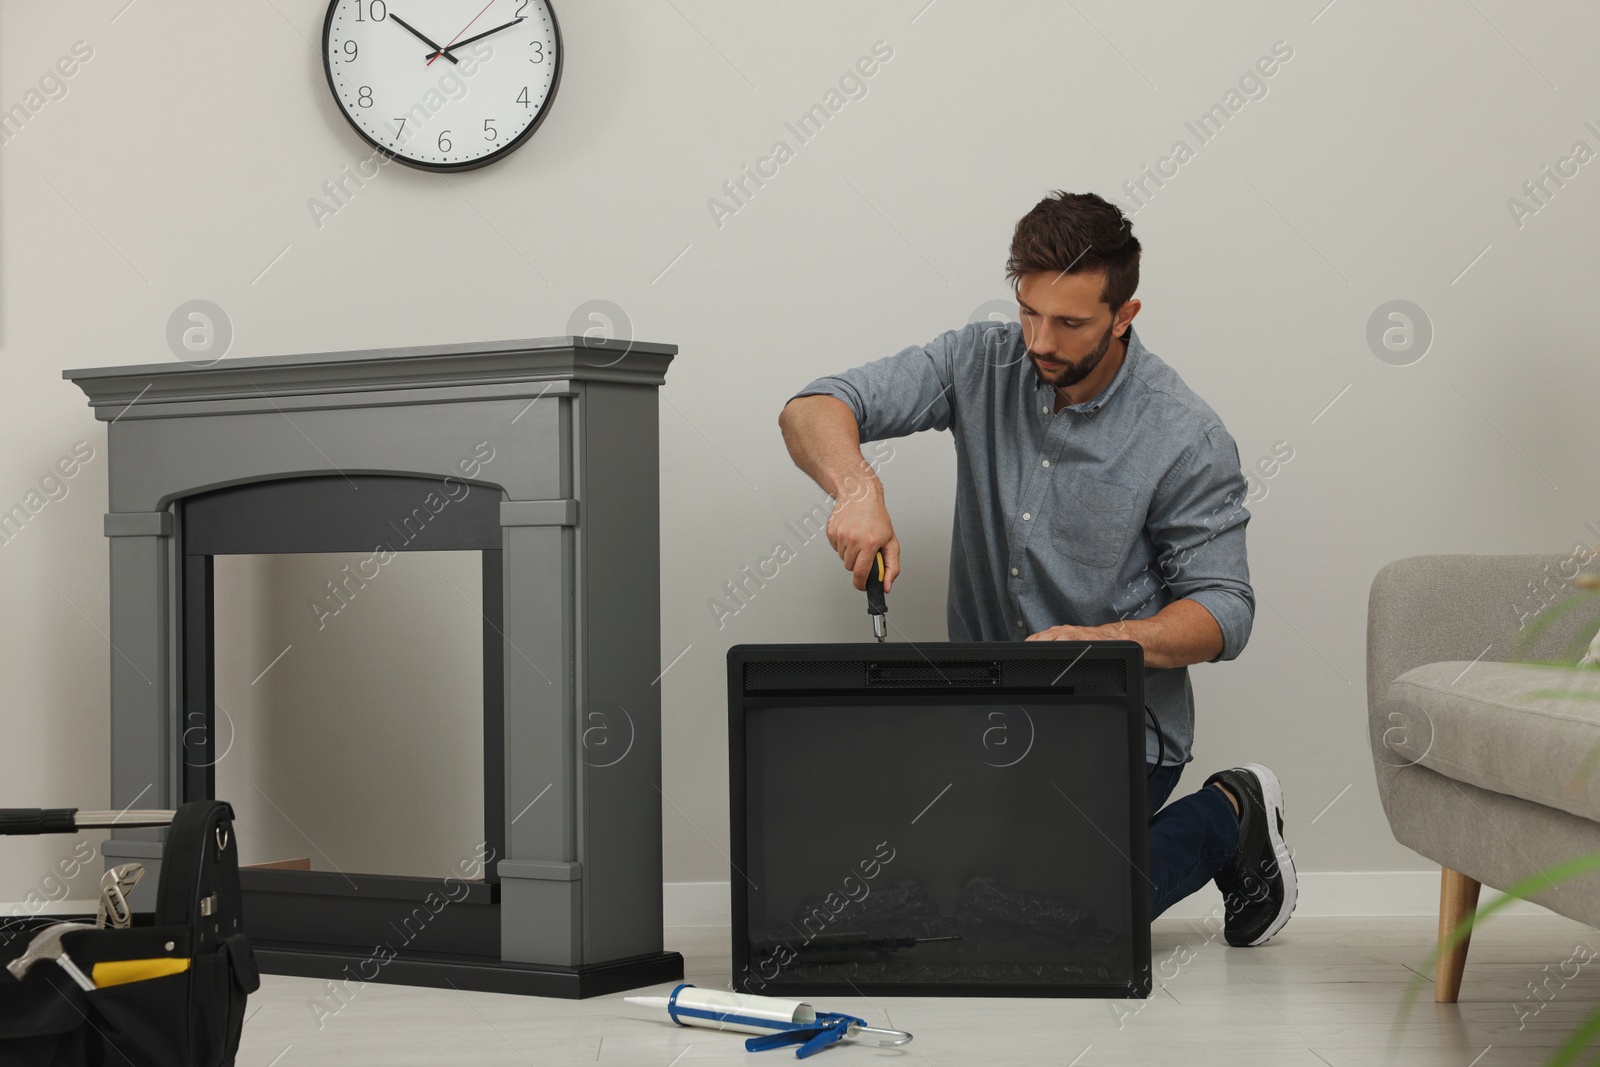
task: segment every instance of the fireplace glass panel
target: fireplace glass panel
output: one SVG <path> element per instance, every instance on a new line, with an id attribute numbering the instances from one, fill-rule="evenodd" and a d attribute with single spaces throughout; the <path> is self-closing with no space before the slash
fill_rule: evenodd
<path id="1" fill-rule="evenodd" d="M 869 984 L 881 990 L 898 985 L 1123 986 L 1137 982 L 1149 960 L 1140 957 L 1131 883 L 1127 709 L 1114 704 L 964 703 L 955 697 L 888 705 L 746 707 L 748 929 L 751 990 L 773 994 Z"/>

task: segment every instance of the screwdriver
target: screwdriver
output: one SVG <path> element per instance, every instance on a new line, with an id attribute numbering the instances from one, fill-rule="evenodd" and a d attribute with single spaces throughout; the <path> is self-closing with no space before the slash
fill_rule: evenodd
<path id="1" fill-rule="evenodd" d="M 872 619 L 873 630 L 877 641 L 882 643 L 886 636 L 886 620 L 887 608 L 883 583 L 885 571 L 883 554 L 881 550 L 875 552 L 875 559 L 867 577 L 866 590 L 868 605 L 868 613 Z"/>

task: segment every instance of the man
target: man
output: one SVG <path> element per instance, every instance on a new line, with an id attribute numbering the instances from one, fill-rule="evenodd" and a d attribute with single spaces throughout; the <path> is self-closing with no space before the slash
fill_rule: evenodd
<path id="1" fill-rule="evenodd" d="M 1214 878 L 1225 895 L 1225 937 L 1231 945 L 1261 945 L 1285 925 L 1296 902 L 1296 877 L 1283 837 L 1283 799 L 1277 776 L 1257 763 L 1213 773 L 1198 791 L 1163 807 L 1191 756 L 1194 714 L 1187 665 L 1236 658 L 1248 639 L 1255 609 L 1245 554 L 1245 485 L 1235 443 L 1216 414 L 1134 332 L 1140 245 L 1121 211 L 1097 195 L 1056 193 L 1038 203 L 1015 227 L 1007 270 L 1018 297 L 1021 324 L 975 323 L 844 373 L 815 380 L 789 400 L 778 422 L 794 462 L 837 500 L 827 535 L 860 590 L 877 551 L 884 552 L 886 592 L 899 574 L 900 548 L 877 476 L 861 455 L 860 443 L 931 429 L 951 430 L 957 450 L 957 487 L 947 612 L 950 641 L 1131 639 L 1142 645 L 1146 667 L 1148 795 L 1152 918 Z"/>

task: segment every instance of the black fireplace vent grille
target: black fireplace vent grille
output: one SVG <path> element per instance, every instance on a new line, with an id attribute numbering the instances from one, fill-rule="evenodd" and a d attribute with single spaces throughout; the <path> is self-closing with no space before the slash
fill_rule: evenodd
<path id="1" fill-rule="evenodd" d="M 744 687 L 747 692 L 827 690 L 974 688 L 994 687 L 1025 688 L 1064 688 L 1076 693 L 1125 694 L 1128 688 L 1124 662 L 1085 656 L 1080 659 L 1042 660 L 833 660 L 752 662 L 744 664 Z"/>
<path id="2" fill-rule="evenodd" d="M 868 662 L 866 666 L 867 688 L 921 688 L 938 687 L 997 686 L 1001 677 L 999 661 L 937 661 L 910 661 Z"/>

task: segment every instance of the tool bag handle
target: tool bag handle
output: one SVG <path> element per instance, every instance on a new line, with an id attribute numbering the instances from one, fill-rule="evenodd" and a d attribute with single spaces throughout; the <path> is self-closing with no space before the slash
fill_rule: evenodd
<path id="1" fill-rule="evenodd" d="M 0 835 L 27 835 L 75 833 L 77 828 L 75 819 L 77 808 L 7 808 L 0 810 Z"/>
<path id="2" fill-rule="evenodd" d="M 77 808 L 9 808 L 0 810 L 0 835 L 70 834 L 90 829 L 111 828 L 119 829 L 161 827 L 171 824 L 175 812 L 168 810 L 85 811 Z"/>
<path id="3" fill-rule="evenodd" d="M 226 801 L 207 800 L 186 802 L 177 810 L 164 844 L 155 915 L 156 925 L 185 925 L 195 932 L 195 953 L 208 951 L 231 934 L 240 932 L 240 909 L 241 897 L 236 843 L 232 835 L 233 810 Z"/>

